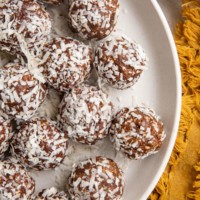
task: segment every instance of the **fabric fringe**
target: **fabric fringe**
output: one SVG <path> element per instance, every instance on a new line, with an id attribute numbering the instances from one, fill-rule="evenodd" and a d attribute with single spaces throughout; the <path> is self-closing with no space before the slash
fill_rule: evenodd
<path id="1" fill-rule="evenodd" d="M 182 102 L 183 102 L 182 109 L 180 124 L 178 134 L 178 136 L 176 140 L 175 146 L 168 164 L 163 174 L 156 187 L 152 193 L 149 197 L 149 200 L 168 200 L 168 189 L 169 191 L 168 185 L 170 173 L 171 173 L 174 167 L 175 167 L 179 160 L 180 154 L 184 153 L 184 151 L 187 145 L 187 139 L 191 125 L 192 125 L 194 117 L 190 110 L 194 108 L 194 103 L 190 98 L 186 96 L 187 97 L 183 97 Z"/>
<path id="2" fill-rule="evenodd" d="M 193 186 L 194 190 L 188 193 L 187 197 L 189 198 L 187 199 L 195 200 L 199 200 L 200 198 L 200 162 L 199 162 L 194 166 L 194 170 L 195 169 L 197 173 L 196 180 L 194 181 Z"/>
<path id="3" fill-rule="evenodd" d="M 152 193 L 149 197 L 149 200 L 169 200 L 169 178 L 171 173 L 178 162 L 180 157 L 184 152 L 186 148 L 189 134 L 191 134 L 190 129 L 192 125 L 195 118 L 196 118 L 200 121 L 200 56 L 200 1 L 196 0 L 183 0 L 182 7 L 182 11 L 183 21 L 177 24 L 174 37 L 179 57 L 182 77 L 182 108 L 181 117 L 178 134 L 176 141 L 176 143 L 169 162 L 161 178 L 156 187 Z M 189 199 L 200 200 L 200 162 L 194 167 L 198 174 L 195 181 L 193 185 L 194 191 L 191 191 L 187 196 Z"/>

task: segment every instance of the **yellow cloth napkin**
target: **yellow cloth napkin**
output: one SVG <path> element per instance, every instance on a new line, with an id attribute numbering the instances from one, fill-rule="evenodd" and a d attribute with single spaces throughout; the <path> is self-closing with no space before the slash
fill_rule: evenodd
<path id="1" fill-rule="evenodd" d="M 178 23 L 175 29 L 175 34 L 174 36 L 180 61 L 180 65 L 182 76 L 182 107 L 181 118 L 178 135 L 174 149 L 169 162 L 159 182 L 149 198 L 151 200 L 178 200 L 191 199 L 200 200 L 200 155 L 199 157 L 200 149 L 200 1 L 196 0 L 182 0 L 182 21 Z"/>

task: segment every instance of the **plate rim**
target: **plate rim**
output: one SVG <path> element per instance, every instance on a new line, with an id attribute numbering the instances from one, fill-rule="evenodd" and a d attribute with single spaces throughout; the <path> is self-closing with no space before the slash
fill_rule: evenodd
<path id="1" fill-rule="evenodd" d="M 168 40 L 172 54 L 173 61 L 175 69 L 176 83 L 176 103 L 175 118 L 172 130 L 172 133 L 170 138 L 169 143 L 164 159 L 163 159 L 159 168 L 154 178 L 149 186 L 140 199 L 141 200 L 146 200 L 149 196 L 157 184 L 163 173 L 167 165 L 172 153 L 175 143 L 178 132 L 179 125 L 181 113 L 182 92 L 181 79 L 180 63 L 179 60 L 177 50 L 173 36 L 170 28 L 166 18 L 157 0 L 150 0 L 157 14 L 160 19 L 168 39 Z"/>

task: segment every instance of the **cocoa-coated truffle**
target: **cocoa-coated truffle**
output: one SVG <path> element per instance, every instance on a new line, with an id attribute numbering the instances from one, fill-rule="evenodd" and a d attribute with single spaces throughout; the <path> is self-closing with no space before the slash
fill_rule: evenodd
<path id="1" fill-rule="evenodd" d="M 68 195 L 64 192 L 63 191 L 59 192 L 56 188 L 53 187 L 49 189 L 46 189 L 42 191 L 38 194 L 34 200 L 69 200 L 69 199 Z"/>
<path id="2" fill-rule="evenodd" d="M 159 118 L 152 109 L 147 108 L 143 107 L 138 107 L 134 108 L 124 108 L 116 114 L 111 126 L 109 132 L 111 136 L 111 140 L 114 145 L 117 151 L 121 151 L 126 154 L 129 158 L 134 159 L 141 159 L 146 157 L 157 152 L 160 148 L 163 142 L 165 135 L 162 121 Z"/>
<path id="3" fill-rule="evenodd" d="M 13 162 L 9 160 L 5 160 L 7 161 L 0 162 L 0 187 L 1 199 L 12 200 L 31 200 L 35 189 L 35 182 L 29 175 L 25 168 L 21 165 Z"/>
<path id="4" fill-rule="evenodd" d="M 38 170 L 43 170 L 57 167 L 62 161 L 65 157 L 67 153 L 68 145 L 68 140 L 66 134 L 59 130 L 56 126 L 56 122 L 43 118 L 36 117 L 24 123 L 18 133 L 14 134 L 12 142 L 12 153 L 14 157 L 18 158 L 18 160 L 26 166 Z"/>
<path id="5" fill-rule="evenodd" d="M 113 34 L 98 44 L 95 51 L 95 58 L 94 65 L 97 70 L 100 77 L 104 82 L 117 89 L 124 89 L 128 88 L 132 86 L 136 83 L 144 69 L 146 69 L 147 61 L 148 59 L 141 46 L 135 42 L 130 40 L 124 36 L 116 35 Z"/>
<path id="6" fill-rule="evenodd" d="M 87 85 L 81 85 L 74 88 L 69 92 L 65 95 L 59 107 L 59 120 L 61 125 L 64 130 L 68 132 L 69 137 L 78 142 L 85 144 L 93 144 L 97 142 L 97 141 L 106 137 L 108 133 L 108 129 L 110 125 L 112 118 L 112 104 L 107 94 L 102 91 L 96 87 Z"/>
<path id="7" fill-rule="evenodd" d="M 121 170 L 113 160 L 99 156 L 95 158 L 84 161 L 73 167 L 72 172 L 69 177 L 67 187 L 72 199 L 78 200 L 81 199 L 86 199 L 99 200 L 103 199 L 110 200 L 120 200 L 123 194 L 124 188 L 124 183 Z"/>
<path id="8" fill-rule="evenodd" d="M 91 70 L 91 63 L 92 57 L 91 48 L 81 42 L 74 39 L 67 37 L 68 38 L 60 37 L 54 39 L 45 45 L 43 59 L 45 61 L 42 65 L 44 68 L 44 73 L 48 83 L 53 87 L 61 91 L 66 91 L 79 84 L 83 82 L 87 77 Z"/>
<path id="9" fill-rule="evenodd" d="M 69 24 L 73 32 L 75 32 L 79 34 L 79 36 L 85 39 L 90 40 L 99 40 L 104 38 L 110 34 L 113 30 L 115 27 L 117 21 L 118 15 L 119 5 L 118 0 L 72 0 L 74 1 L 70 1 L 69 16 Z"/>
<path id="10" fill-rule="evenodd" d="M 41 1 L 46 3 L 49 4 L 59 5 L 60 4 L 64 1 L 62 0 L 41 0 Z"/>
<path id="11" fill-rule="evenodd" d="M 39 82 L 30 72 L 27 67 L 23 66 L 18 63 L 10 63 L 1 68 L 0 73 L 0 108 L 9 115 L 10 115 L 18 119 L 26 120 L 33 116 L 45 98 L 47 93 L 47 88 L 45 84 Z"/>
<path id="12" fill-rule="evenodd" d="M 0 158 L 3 157 L 4 153 L 8 150 L 9 146 L 10 139 L 12 138 L 13 134 L 12 125 L 10 120 L 9 119 L 5 119 L 4 117 L 0 115 Z"/>
<path id="13" fill-rule="evenodd" d="M 25 50 L 31 51 L 35 55 L 39 55 L 41 49 L 44 44 L 48 39 L 51 32 L 51 24 L 50 17 L 43 7 L 33 0 L 5 0 L 0 3 L 0 49 L 5 50 L 12 54 L 18 53 L 23 54 Z"/>

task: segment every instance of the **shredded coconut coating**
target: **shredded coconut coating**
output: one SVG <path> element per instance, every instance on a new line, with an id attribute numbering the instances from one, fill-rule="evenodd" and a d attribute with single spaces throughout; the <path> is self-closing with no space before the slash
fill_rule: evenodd
<path id="1" fill-rule="evenodd" d="M 5 120 L 12 120 L 13 118 L 14 117 L 10 116 L 4 111 L 0 108 L 0 116 Z"/>
<path id="2" fill-rule="evenodd" d="M 124 36 L 116 35 L 113 34 L 98 44 L 95 51 L 95 56 L 94 65 L 98 72 L 98 74 L 102 80 L 111 86 L 117 89 L 124 89 L 128 88 L 132 86 L 136 83 L 144 69 L 146 69 L 148 59 L 141 46 L 135 42 L 130 40 Z"/>
<path id="3" fill-rule="evenodd" d="M 65 95 L 59 107 L 59 114 L 58 119 L 62 127 L 74 141 L 79 142 L 85 144 L 90 144 L 90 145 L 94 144 L 98 141 L 106 137 L 108 133 L 108 129 L 111 123 L 112 117 L 112 104 L 107 94 L 100 90 L 96 87 L 83 84 L 74 88 Z"/>
<path id="4" fill-rule="evenodd" d="M 18 133 L 15 134 L 11 143 L 12 147 L 12 152 L 13 156 L 20 160 L 24 165 L 30 168 L 38 170 L 44 170 L 57 167 L 63 160 L 67 154 L 68 143 L 68 139 L 65 133 L 59 130 L 56 126 L 56 122 L 54 122 L 44 118 L 38 118 L 36 117 L 24 123 Z"/>
<path id="5" fill-rule="evenodd" d="M 91 70 L 92 52 L 91 48 L 80 42 L 74 39 L 67 37 L 68 38 L 60 37 L 54 39 L 45 46 L 44 51 L 43 60 L 45 60 L 43 66 L 45 70 L 44 74 L 49 84 L 55 88 L 61 91 L 67 91 L 73 87 L 83 82 L 87 77 Z"/>
<path id="6" fill-rule="evenodd" d="M 62 1 L 64 0 L 39 0 L 42 1 L 45 3 L 51 4 L 58 5 L 64 2 Z"/>
<path id="7" fill-rule="evenodd" d="M 4 153 L 8 150 L 9 146 L 10 139 L 12 138 L 13 134 L 11 121 L 9 119 L 5 119 L 4 117 L 0 115 L 0 158 L 4 156 Z"/>
<path id="8" fill-rule="evenodd" d="M 73 32 L 78 33 L 80 37 L 84 39 L 91 40 L 99 40 L 104 38 L 107 36 L 112 32 L 115 27 L 118 18 L 119 8 L 119 4 L 118 0 L 73 0 L 75 1 L 70 1 L 69 16 L 69 24 Z"/>
<path id="9" fill-rule="evenodd" d="M 0 162 L 0 198 L 3 200 L 31 200 L 33 194 L 35 190 L 35 181 L 30 177 L 28 173 L 23 166 L 20 165 L 16 163 L 13 163 L 9 160 L 5 160 L 7 161 Z"/>
<path id="10" fill-rule="evenodd" d="M 124 183 L 121 170 L 113 160 L 103 157 L 98 156 L 98 157 L 84 161 L 77 165 L 73 166 L 72 172 L 69 177 L 67 187 L 72 199 L 77 200 L 81 200 L 79 199 L 86 200 L 120 200 L 123 194 L 124 190 Z"/>
<path id="11" fill-rule="evenodd" d="M 116 114 L 111 126 L 109 132 L 111 136 L 111 140 L 114 145 L 117 151 L 121 151 L 127 155 L 131 159 L 142 159 L 152 154 L 157 153 L 161 146 L 166 135 L 165 135 L 164 131 L 163 124 L 159 118 L 152 109 L 147 108 L 143 107 L 138 107 L 134 108 L 124 108 Z"/>
<path id="12" fill-rule="evenodd" d="M 41 49 L 44 44 L 48 39 L 51 32 L 51 24 L 50 17 L 43 7 L 33 0 L 6 0 L 0 3 L 0 49 L 8 51 L 10 53 L 14 54 L 19 53 L 23 55 L 21 47 L 22 43 L 25 43 L 28 49 L 35 55 L 39 55 Z"/>
<path id="13" fill-rule="evenodd" d="M 49 189 L 46 189 L 42 191 L 38 194 L 34 200 L 69 200 L 69 199 L 68 195 L 64 192 L 63 191 L 59 192 L 56 188 L 53 187 Z"/>
<path id="14" fill-rule="evenodd" d="M 45 84 L 40 83 L 30 72 L 26 66 L 22 66 L 18 63 L 9 63 L 1 68 L 0 73 L 0 106 L 3 111 L 17 119 L 21 119 L 26 120 L 32 117 L 35 113 L 40 105 L 44 100 L 46 96 L 47 92 L 47 88 Z"/>

